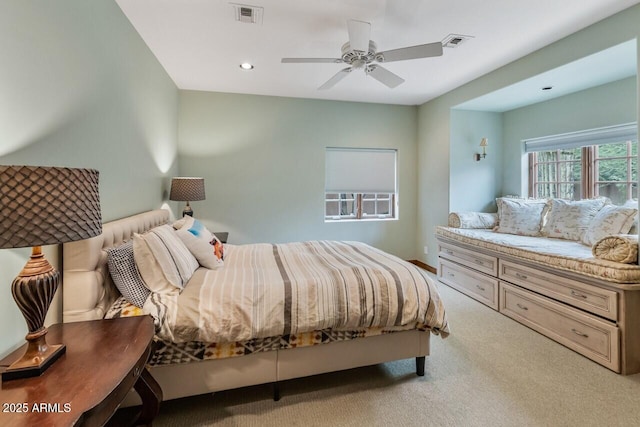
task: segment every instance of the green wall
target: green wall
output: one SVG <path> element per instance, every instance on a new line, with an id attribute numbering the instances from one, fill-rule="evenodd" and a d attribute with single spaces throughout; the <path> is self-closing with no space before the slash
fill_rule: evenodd
<path id="1" fill-rule="evenodd" d="M 510 159 L 502 164 L 503 178 L 503 194 L 517 194 L 526 195 L 528 190 L 527 161 L 522 141 L 525 139 L 627 123 L 636 121 L 638 116 L 637 107 L 637 80 L 635 76 L 558 98 L 503 113 L 504 159 Z"/>
<path id="2" fill-rule="evenodd" d="M 214 230 L 230 231 L 229 243 L 280 242 L 319 239 L 360 240 L 407 259 L 414 258 L 416 216 L 417 174 L 416 168 L 417 114 L 416 107 L 188 91 L 180 91 L 179 126 L 179 171 L 185 176 L 201 176 L 205 177 L 206 201 L 192 203 L 196 215 Z M 398 149 L 399 220 L 324 223 L 324 208 L 325 150 L 326 146 L 337 147 L 393 148 Z"/>
<path id="3" fill-rule="evenodd" d="M 501 167 L 503 158 L 502 137 L 503 122 L 501 113 L 462 110 L 455 109 L 451 111 L 450 147 L 450 173 L 449 198 L 451 211 L 495 211 L 495 205 L 493 201 L 495 195 L 501 193 L 502 181 L 502 171 Z M 475 153 L 483 153 L 479 145 L 483 137 L 488 139 L 487 156 L 479 161 L 475 161 Z"/>
<path id="4" fill-rule="evenodd" d="M 0 129 L 0 164 L 20 164 L 95 168 L 100 171 L 100 189 L 103 220 L 107 221 L 160 206 L 169 176 L 177 173 L 177 116 L 178 90 L 113 0 L 81 0 L 47 1 L 3 0 L 0 9 Z M 29 249 L 0 250 L 0 356 L 25 342 L 26 325 L 11 296 L 10 283 L 28 259 Z M 59 264 L 58 247 L 44 248 L 53 263 Z M 50 311 L 52 321 L 60 320 L 58 298 Z"/>
<path id="5" fill-rule="evenodd" d="M 436 239 L 434 233 L 435 226 L 447 224 L 447 217 L 451 204 L 450 178 L 452 174 L 451 160 L 454 156 L 455 143 L 451 140 L 452 109 L 459 104 L 508 86 L 541 73 L 627 41 L 640 38 L 640 5 L 636 5 L 494 71 L 420 106 L 418 114 L 418 211 L 417 244 L 414 253 L 423 254 L 423 246 L 429 247 L 429 255 L 421 256 L 424 261 L 433 266 L 437 265 Z M 520 156 L 514 156 L 511 137 L 503 130 L 505 152 L 499 169 L 507 170 L 502 179 L 503 184 L 496 187 L 507 193 L 513 191 L 510 183 L 512 179 L 517 179 L 519 188 L 522 184 L 520 173 Z M 638 104 L 638 89 L 636 85 L 635 97 Z M 476 182 L 477 187 L 484 186 L 485 182 Z M 636 121 L 638 113 L 636 108 Z"/>

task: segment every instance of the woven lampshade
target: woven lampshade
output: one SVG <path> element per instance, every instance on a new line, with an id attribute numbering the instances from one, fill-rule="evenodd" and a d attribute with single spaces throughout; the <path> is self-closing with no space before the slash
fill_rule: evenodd
<path id="1" fill-rule="evenodd" d="M 84 239 L 99 235 L 102 229 L 98 182 L 100 172 L 90 169 L 78 169 L 55 167 L 13 166 L 0 166 L 0 248 L 10 248 L 29 247 L 62 243 Z"/>
<path id="2" fill-rule="evenodd" d="M 176 177 L 172 179 L 169 199 L 173 201 L 198 201 L 205 200 L 205 195 L 204 178 L 190 177 Z"/>
<path id="3" fill-rule="evenodd" d="M 26 336 L 27 344 L 24 354 L 2 372 L 2 382 L 40 375 L 67 350 L 64 344 L 49 345 L 46 340 L 47 329 L 44 325 L 47 312 L 57 289 L 60 278 L 60 272 L 47 261 L 40 246 L 85 239 L 99 235 L 102 229 L 98 182 L 99 174 L 96 170 L 53 167 L 17 166 L 0 166 L 0 248 L 32 247 L 31 257 L 11 285 L 12 295 L 27 324 L 28 332 Z"/>

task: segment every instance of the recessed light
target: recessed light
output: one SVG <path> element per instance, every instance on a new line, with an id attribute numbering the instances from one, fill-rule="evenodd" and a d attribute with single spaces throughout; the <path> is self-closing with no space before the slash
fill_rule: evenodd
<path id="1" fill-rule="evenodd" d="M 251 70 L 255 67 L 251 64 L 246 62 L 241 64 L 240 63 L 240 68 L 244 70 Z"/>
<path id="2" fill-rule="evenodd" d="M 553 86 L 544 86 L 546 87 L 542 87 L 541 90 L 545 91 L 552 90 L 553 88 Z"/>

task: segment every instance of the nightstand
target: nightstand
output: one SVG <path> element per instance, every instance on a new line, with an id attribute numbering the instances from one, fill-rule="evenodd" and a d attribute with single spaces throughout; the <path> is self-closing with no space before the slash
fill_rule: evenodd
<path id="1" fill-rule="evenodd" d="M 223 244 L 226 243 L 227 243 L 229 232 L 215 232 L 213 233 Z"/>
<path id="2" fill-rule="evenodd" d="M 49 327 L 47 338 L 50 344 L 65 343 L 67 352 L 39 377 L 2 381 L 0 392 L 0 426 L 71 425 L 104 425 L 113 415 L 128 392 L 134 387 L 143 401 L 142 409 L 133 425 L 149 425 L 158 412 L 162 394 L 160 387 L 145 367 L 151 351 L 154 328 L 151 316 L 134 317 L 59 324 Z M 0 361 L 1 370 L 22 355 L 25 345 Z"/>

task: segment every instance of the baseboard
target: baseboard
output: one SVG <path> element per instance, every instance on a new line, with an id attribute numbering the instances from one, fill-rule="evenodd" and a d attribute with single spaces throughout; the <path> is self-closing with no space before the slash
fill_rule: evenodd
<path id="1" fill-rule="evenodd" d="M 437 274 L 437 269 L 421 261 L 417 260 L 409 260 L 407 261 L 431 273 L 436 274 Z"/>

